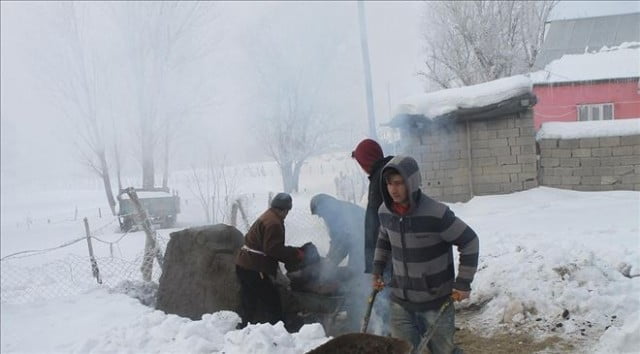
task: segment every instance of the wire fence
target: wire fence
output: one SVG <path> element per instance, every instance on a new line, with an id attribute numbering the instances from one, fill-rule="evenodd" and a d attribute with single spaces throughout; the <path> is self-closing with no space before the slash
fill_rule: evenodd
<path id="1" fill-rule="evenodd" d="M 110 231 L 114 229 L 119 219 L 115 218 L 89 231 L 91 241 L 109 246 L 109 256 L 95 257 L 96 268 L 92 266 L 92 260 L 88 252 L 82 254 L 68 253 L 57 259 L 30 266 L 28 260 L 49 253 L 66 249 L 80 242 L 86 242 L 87 236 L 73 238 L 54 247 L 19 251 L 0 258 L 0 303 L 21 304 L 81 294 L 97 287 L 117 288 L 128 282 L 143 282 L 141 268 L 145 254 L 143 247 L 133 256 L 124 254 L 120 248 L 121 244 L 131 236 L 134 232 L 125 232 L 111 242 L 108 236 L 113 238 L 114 234 Z M 324 231 L 320 219 L 298 209 L 289 215 L 286 221 L 287 227 L 287 243 L 298 246 L 310 240 L 317 240 Z M 250 224 L 265 210 L 266 200 L 258 200 L 245 197 L 235 199 L 242 210 L 234 225 L 244 234 L 248 231 Z M 156 238 L 160 254 L 164 254 L 170 236 L 163 232 L 156 232 Z M 151 280 L 157 284 L 162 273 L 153 253 L 147 261 L 154 263 Z M 329 242 L 319 242 L 318 248 L 321 253 L 327 251 Z M 78 226 L 82 220 L 77 220 Z"/>
<path id="2" fill-rule="evenodd" d="M 76 238 L 63 243 L 58 246 L 43 249 L 19 251 L 2 257 L 0 271 L 0 303 L 20 304 L 79 294 L 99 286 L 115 287 L 125 281 L 140 281 L 142 277 L 140 269 L 144 256 L 144 251 L 140 250 L 136 255 L 130 258 L 125 258 L 120 250 L 118 257 L 115 251 L 119 246 L 122 240 L 131 233 L 125 232 L 115 241 L 108 241 L 99 237 L 107 228 L 112 227 L 119 220 L 115 218 L 89 232 L 91 240 L 109 245 L 110 256 L 95 258 L 100 280 L 100 284 L 92 267 L 92 262 L 89 254 L 82 255 L 69 253 L 59 259 L 32 266 L 25 265 L 25 258 L 30 258 L 66 248 L 80 242 L 87 242 L 87 236 Z M 164 251 L 168 242 L 168 237 L 158 233 L 157 238 L 158 247 Z M 155 263 L 151 280 L 157 282 L 161 274 L 161 268 Z"/>

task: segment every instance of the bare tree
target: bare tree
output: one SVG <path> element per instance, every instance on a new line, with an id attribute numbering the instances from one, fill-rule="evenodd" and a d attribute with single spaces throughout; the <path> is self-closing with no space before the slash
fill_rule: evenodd
<path id="1" fill-rule="evenodd" d="M 128 45 L 126 55 L 131 65 L 130 80 L 134 97 L 135 115 L 138 121 L 137 128 L 140 150 L 140 160 L 142 167 L 142 188 L 153 188 L 155 184 L 155 165 L 158 144 L 163 141 L 163 186 L 168 185 L 168 172 L 171 143 L 179 125 L 170 123 L 186 116 L 210 104 L 211 91 L 204 95 L 195 90 L 207 77 L 202 70 L 195 69 L 212 50 L 215 37 L 210 31 L 214 16 L 213 3 L 162 1 L 164 2 L 132 2 L 115 4 L 118 22 Z M 186 96 L 185 92 L 193 93 Z"/>
<path id="2" fill-rule="evenodd" d="M 207 151 L 206 168 L 198 168 L 194 165 L 192 165 L 188 181 L 189 188 L 196 197 L 201 205 L 206 218 L 207 223 L 229 222 L 231 215 L 231 207 L 235 201 L 237 190 L 237 175 L 234 173 L 229 174 L 226 158 L 221 158 L 215 159 L 210 145 L 208 145 Z"/>
<path id="3" fill-rule="evenodd" d="M 301 169 L 305 161 L 314 154 L 319 152 L 322 137 L 329 132 L 321 126 L 321 118 L 318 113 L 314 112 L 313 106 L 308 102 L 296 88 L 289 87 L 282 89 L 272 107 L 273 113 L 266 128 L 262 133 L 263 140 L 268 149 L 269 155 L 275 160 L 279 167 L 283 183 L 283 191 L 288 192 L 297 192 L 299 188 L 299 178 Z"/>
<path id="4" fill-rule="evenodd" d="M 336 100 L 342 98 L 337 92 L 339 87 L 347 86 L 344 82 L 336 83 L 340 78 L 340 63 L 348 62 L 343 58 L 347 54 L 340 51 L 345 40 L 343 32 L 338 34 L 339 25 L 330 21 L 318 21 L 318 11 L 323 11 L 322 4 L 313 4 L 313 8 L 309 7 L 295 11 L 295 5 L 287 6 L 288 13 L 284 28 L 276 18 L 282 14 L 276 11 L 268 15 L 269 21 L 260 28 L 258 44 L 253 47 L 259 87 L 260 102 L 257 106 L 257 137 L 270 157 L 274 159 L 279 167 L 285 192 L 297 192 L 299 188 L 299 178 L 302 167 L 308 158 L 321 153 L 327 149 L 337 128 L 336 119 L 341 115 Z"/>
<path id="5" fill-rule="evenodd" d="M 60 53 L 57 61 L 53 60 L 47 62 L 52 65 L 48 83 L 53 86 L 53 92 L 58 95 L 57 102 L 71 121 L 73 126 L 76 130 L 75 150 L 83 164 L 101 178 L 109 206 L 113 215 L 115 215 L 115 201 L 112 190 L 109 167 L 107 160 L 107 143 L 108 127 L 104 125 L 105 118 L 110 112 L 110 107 L 104 100 L 107 90 L 107 65 L 99 58 L 89 26 L 90 18 L 87 8 L 74 3 L 63 3 L 58 10 L 59 31 L 58 41 Z"/>
<path id="6" fill-rule="evenodd" d="M 424 35 L 426 50 L 425 70 L 418 73 L 431 83 L 434 83 L 441 88 L 446 88 L 476 84 L 530 71 L 533 66 L 544 37 L 545 24 L 553 7 L 557 4 L 557 0 L 531 1 L 494 1 L 476 0 L 474 1 L 453 1 L 429 2 L 426 7 L 424 26 Z"/>
<path id="7" fill-rule="evenodd" d="M 212 170 L 208 167 L 204 169 L 199 169 L 194 165 L 192 165 L 191 172 L 188 178 L 188 186 L 191 191 L 196 197 L 201 205 L 205 214 L 207 224 L 210 224 L 212 220 L 212 200 L 211 195 L 214 184 L 213 181 Z"/>

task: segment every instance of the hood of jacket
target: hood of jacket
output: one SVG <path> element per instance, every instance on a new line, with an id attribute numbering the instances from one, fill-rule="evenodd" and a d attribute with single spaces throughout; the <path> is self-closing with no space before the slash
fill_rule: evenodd
<path id="1" fill-rule="evenodd" d="M 420 189 L 421 181 L 421 176 L 417 162 L 412 157 L 399 155 L 392 158 L 384 167 L 381 174 L 381 190 L 384 204 L 389 210 L 393 212 L 393 201 L 388 192 L 384 178 L 385 172 L 390 169 L 394 169 L 398 171 L 403 178 L 408 191 L 408 195 L 410 206 L 408 212 L 409 215 L 416 209 L 422 193 Z"/>

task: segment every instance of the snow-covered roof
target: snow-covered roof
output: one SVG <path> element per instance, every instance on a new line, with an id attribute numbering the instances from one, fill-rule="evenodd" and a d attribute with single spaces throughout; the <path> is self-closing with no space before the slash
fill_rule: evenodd
<path id="1" fill-rule="evenodd" d="M 161 191 L 136 191 L 136 193 L 139 199 L 153 198 L 172 197 L 172 194 L 167 192 Z M 127 193 L 123 193 L 121 196 L 122 199 L 129 199 L 129 195 Z"/>
<path id="2" fill-rule="evenodd" d="M 536 140 L 549 139 L 574 139 L 583 138 L 606 137 L 619 136 L 640 135 L 640 118 L 624 119 L 604 121 L 557 122 L 553 122 L 543 123 L 541 128 L 536 135 Z"/>
<path id="3" fill-rule="evenodd" d="M 574 54 L 566 55 L 549 63 L 544 69 L 530 74 L 531 79 L 534 84 L 543 84 L 569 82 L 591 81 L 608 79 L 631 78 L 640 77 L 640 42 L 626 42 L 616 47 L 604 47 L 597 52 L 593 53 Z"/>
<path id="4" fill-rule="evenodd" d="M 396 108 L 394 116 L 403 115 L 422 115 L 428 118 L 435 118 L 460 109 L 464 109 L 482 107 L 501 102 L 505 100 L 525 94 L 530 93 L 532 88 L 532 83 L 530 79 L 523 75 L 517 75 L 480 84 L 457 88 L 447 89 L 429 93 L 410 96 L 402 100 Z"/>
<path id="5" fill-rule="evenodd" d="M 543 68 L 552 61 L 560 58 L 564 55 L 585 53 L 586 49 L 591 51 L 607 46 L 616 46 L 625 42 L 635 42 L 640 41 L 640 12 L 592 17 L 585 17 L 561 20 L 552 20 L 549 24 L 540 53 L 536 56 L 535 68 Z M 607 6 L 603 5 L 603 10 Z"/>

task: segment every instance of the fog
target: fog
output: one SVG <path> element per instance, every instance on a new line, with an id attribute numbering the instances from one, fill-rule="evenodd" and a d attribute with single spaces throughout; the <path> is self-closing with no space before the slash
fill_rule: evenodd
<path id="1" fill-rule="evenodd" d="M 170 135 L 169 165 L 171 172 L 204 165 L 207 152 L 233 163 L 274 160 L 268 154 L 262 132 L 280 119 L 290 97 L 296 97 L 296 112 L 312 112 L 311 129 L 325 129 L 317 151 L 347 151 L 368 134 L 363 68 L 359 36 L 357 3 L 350 2 L 205 2 L 194 16 L 186 7 L 150 13 L 153 3 L 77 3 L 74 11 L 76 22 L 69 21 L 68 3 L 46 2 L 1 2 L 1 154 L 3 191 L 23 186 L 48 188 L 60 181 L 67 183 L 96 176 L 83 160 L 91 151 L 86 139 L 104 142 L 107 159 L 112 165 L 114 145 L 120 148 L 123 175 L 141 179 L 141 141 L 147 135 L 153 136 L 155 175 L 162 174 L 163 137 Z M 429 27 L 423 20 L 424 2 L 367 2 L 365 6 L 377 127 L 388 121 L 394 104 L 403 98 L 429 88 L 416 74 L 421 68 L 423 55 L 422 32 Z M 639 11 L 638 2 L 563 2 L 557 6 L 551 18 L 567 18 Z M 171 28 L 182 36 L 176 39 L 162 28 L 172 21 Z M 93 116 L 98 128 L 90 128 L 86 116 Z M 92 137 L 90 129 L 98 129 L 103 135 Z M 91 79 L 89 85 L 81 79 L 87 76 Z M 80 92 L 79 96 L 70 97 L 69 92 Z"/>
<path id="2" fill-rule="evenodd" d="M 71 24 L 61 3 L 2 3 L 1 73 L 2 77 L 2 186 L 26 185 L 33 187 L 94 176 L 83 161 L 85 118 L 90 108 L 77 106 L 76 100 L 92 101 L 83 96 L 69 99 L 67 91 L 82 91 L 82 81 L 74 78 L 83 72 L 95 80 L 92 86 L 93 110 L 104 136 L 108 159 L 112 160 L 112 141 L 116 141 L 121 150 L 124 175 L 141 176 L 140 146 L 141 126 L 163 136 L 162 120 L 170 116 L 172 133 L 170 160 L 171 171 L 204 164 L 203 150 L 210 148 L 217 157 L 225 156 L 230 163 L 271 160 L 256 130 L 274 118 L 268 111 L 276 95 L 295 81 L 296 93 L 304 99 L 303 108 L 319 112 L 323 124 L 332 126 L 330 139 L 323 142 L 323 150 L 348 150 L 367 134 L 367 115 L 356 3 L 281 3 L 273 2 L 203 3 L 201 11 L 207 14 L 173 50 L 168 68 L 159 77 L 155 55 L 164 55 L 164 49 L 146 45 L 151 37 L 146 31 L 154 28 L 143 4 L 119 3 L 77 3 L 74 9 L 78 23 Z M 377 124 L 387 122 L 393 102 L 422 89 L 422 83 L 416 76 L 420 56 L 418 3 L 379 2 L 366 5 Z M 155 162 L 157 175 L 162 172 L 162 142 L 156 142 Z M 133 61 L 136 46 L 152 51 Z M 151 122 L 140 122 L 147 109 L 153 110 Z M 140 86 L 159 89 L 140 95 Z M 79 39 L 69 35 L 75 27 Z"/>

